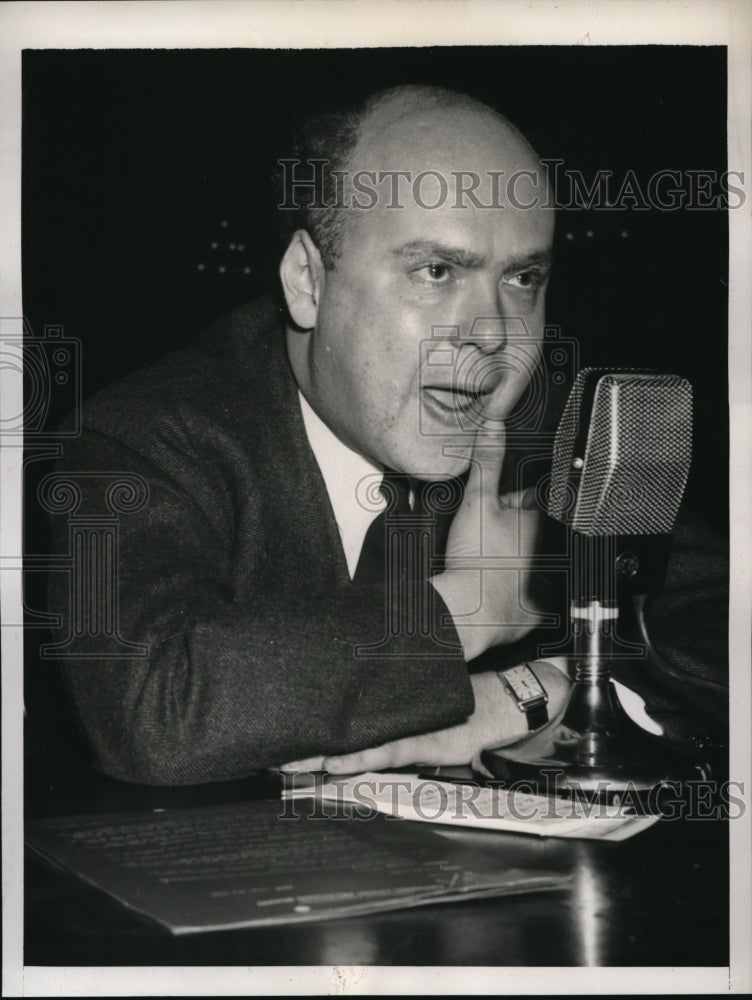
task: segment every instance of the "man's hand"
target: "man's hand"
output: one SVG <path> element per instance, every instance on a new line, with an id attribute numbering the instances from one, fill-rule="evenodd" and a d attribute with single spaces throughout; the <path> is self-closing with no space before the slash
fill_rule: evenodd
<path id="1" fill-rule="evenodd" d="M 470 470 L 463 501 L 452 522 L 446 549 L 446 569 L 430 581 L 442 597 L 450 612 L 468 661 L 495 645 L 512 643 L 527 634 L 539 621 L 530 588 L 531 577 L 529 565 L 542 524 L 542 514 L 538 509 L 527 509 L 525 493 L 515 493 L 499 498 L 498 485 L 505 452 L 505 433 L 503 424 L 489 417 L 477 432 L 472 453 Z M 493 559 L 497 565 L 482 567 Z M 506 561 L 509 568 L 501 568 Z"/>
<path id="2" fill-rule="evenodd" d="M 485 672 L 470 676 L 475 698 L 475 712 L 464 722 L 446 729 L 400 739 L 375 747 L 340 756 L 318 756 L 282 765 L 281 771 L 302 771 L 325 770 L 333 774 L 347 774 L 412 765 L 435 765 L 468 764 L 484 749 L 506 745 L 528 734 L 526 717 L 495 672 Z M 545 661 L 535 661 L 534 669 L 548 696 L 549 720 L 554 721 L 565 709 L 570 686 L 568 678 L 555 666 Z"/>

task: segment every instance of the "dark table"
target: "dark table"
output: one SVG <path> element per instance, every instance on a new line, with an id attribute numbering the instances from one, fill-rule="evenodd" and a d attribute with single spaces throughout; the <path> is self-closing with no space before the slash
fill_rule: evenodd
<path id="1" fill-rule="evenodd" d="M 466 831 L 468 842 L 489 851 L 502 851 L 512 864 L 571 872 L 575 876 L 570 889 L 503 898 L 438 905 L 329 922 L 175 937 L 73 876 L 29 854 L 26 861 L 25 966 L 209 965 L 280 966 L 297 965 L 606 966 L 728 966 L 728 824 L 723 819 L 666 819 L 630 840 L 620 843 L 547 839 L 519 835 Z M 273 776 L 187 788 L 153 788 L 124 784 L 95 774 L 85 762 L 43 759 L 26 762 L 26 818 L 204 805 L 279 796 L 279 784 Z"/>

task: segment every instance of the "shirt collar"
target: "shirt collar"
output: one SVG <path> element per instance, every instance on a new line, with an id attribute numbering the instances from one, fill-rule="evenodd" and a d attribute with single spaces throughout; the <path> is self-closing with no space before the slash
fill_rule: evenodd
<path id="1" fill-rule="evenodd" d="M 322 475 L 340 534 L 351 580 L 354 575 L 366 533 L 371 523 L 386 504 L 378 490 L 368 488 L 372 483 L 381 482 L 383 469 L 369 461 L 343 443 L 330 429 L 313 410 L 299 390 L 300 405 L 307 438 Z"/>

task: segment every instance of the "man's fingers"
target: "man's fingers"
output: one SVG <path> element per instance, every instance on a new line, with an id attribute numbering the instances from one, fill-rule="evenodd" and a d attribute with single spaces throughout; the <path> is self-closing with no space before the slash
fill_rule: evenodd
<path id="1" fill-rule="evenodd" d="M 394 766 L 392 744 L 381 746 L 345 755 L 325 758 L 324 763 L 325 770 L 333 774 L 351 774 L 365 771 L 380 770 L 389 767 Z"/>
<path id="2" fill-rule="evenodd" d="M 535 487 L 531 487 L 523 490 L 500 495 L 498 499 L 500 506 L 504 509 L 512 508 L 517 509 L 540 510 L 537 493 Z"/>
<path id="3" fill-rule="evenodd" d="M 498 485 L 505 456 L 506 432 L 504 425 L 498 421 L 487 418 L 479 427 L 475 439 L 471 459 L 470 470 L 464 495 L 470 500 L 478 498 L 482 502 L 497 504 L 498 500 Z"/>
<path id="4" fill-rule="evenodd" d="M 403 766 L 415 763 L 416 759 L 415 753 L 417 749 L 416 743 L 421 737 L 404 739 L 391 742 L 375 747 L 345 755 L 324 758 L 324 768 L 332 774 L 349 774 Z"/>
<path id="5" fill-rule="evenodd" d="M 364 771 L 377 770 L 413 763 L 415 759 L 410 750 L 416 740 L 408 739 L 391 742 L 375 747 L 343 755 L 314 757 L 281 765 L 280 770 L 285 773 L 315 771 L 323 770 L 335 774 L 352 774 Z"/>
<path id="6" fill-rule="evenodd" d="M 336 775 L 353 774 L 419 764 L 434 765 L 432 764 L 467 762 L 463 760 L 454 760 L 451 752 L 447 757 L 446 748 L 434 732 L 401 739 L 363 750 L 341 755 L 312 758 L 282 765 L 280 770 L 284 772 L 323 770 Z M 443 734 L 453 733 L 457 726 Z"/>
<path id="7" fill-rule="evenodd" d="M 285 763 L 280 766 L 279 770 L 286 773 L 295 772 L 303 772 L 324 770 L 324 756 L 318 756 L 292 762 Z"/>

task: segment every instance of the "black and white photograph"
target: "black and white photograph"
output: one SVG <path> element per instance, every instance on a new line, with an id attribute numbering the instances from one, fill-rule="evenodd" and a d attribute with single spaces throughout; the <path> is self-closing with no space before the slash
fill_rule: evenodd
<path id="1" fill-rule="evenodd" d="M 11 221 L 0 323 L 3 477 L 3 605 L 4 995 L 246 995 L 298 993 L 742 993 L 749 989 L 749 749 L 750 741 L 749 424 L 750 6 L 734 3 L 523 4 L 421 0 L 378 5 L 310 0 L 292 3 L 0 4 L 15 40 L 2 116 Z M 32 25 L 35 7 L 50 14 L 48 29 Z"/>

